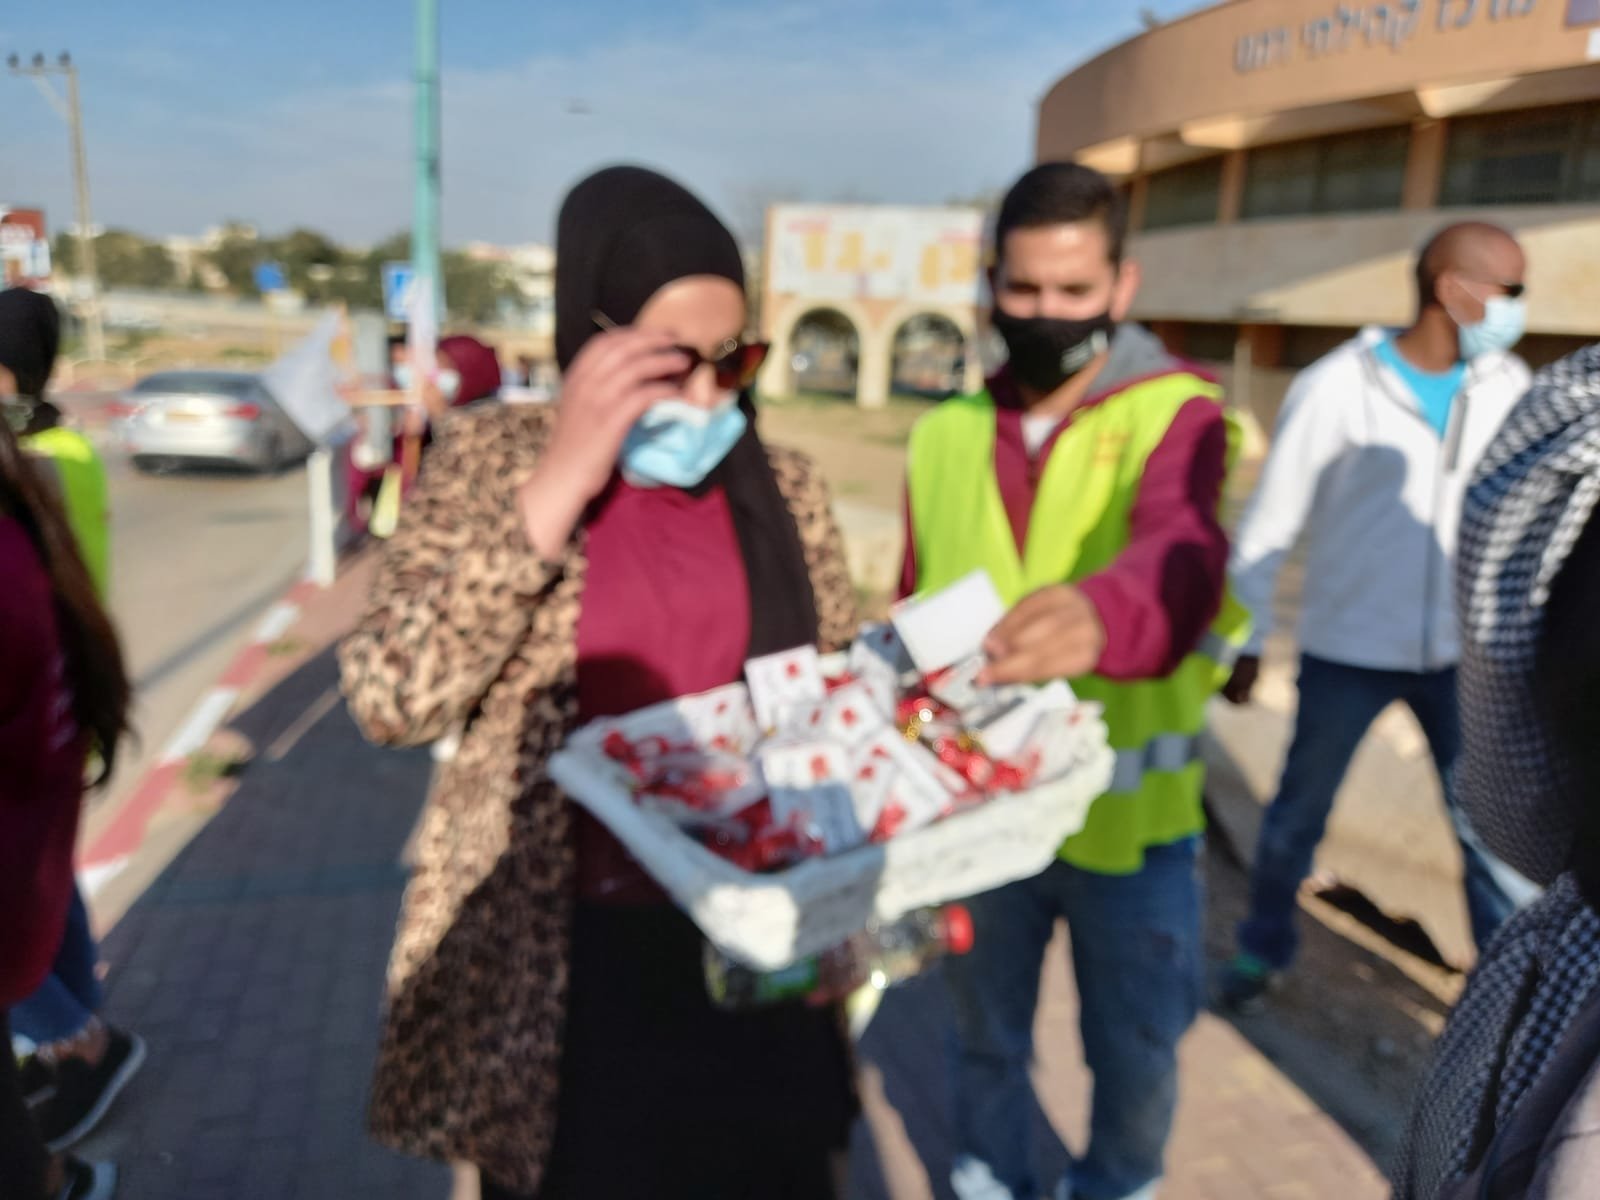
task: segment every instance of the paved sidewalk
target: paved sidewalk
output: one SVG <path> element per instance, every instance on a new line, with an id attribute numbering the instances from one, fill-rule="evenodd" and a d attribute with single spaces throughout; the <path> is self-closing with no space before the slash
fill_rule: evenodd
<path id="1" fill-rule="evenodd" d="M 152 829 L 152 853 L 192 823 L 198 830 L 106 936 L 110 1018 L 142 1033 L 151 1043 L 151 1060 L 87 1150 L 123 1164 L 123 1200 L 350 1200 L 449 1197 L 450 1172 L 388 1154 L 365 1139 L 363 1121 L 388 949 L 404 880 L 404 847 L 422 803 L 432 764 L 425 752 L 388 753 L 366 745 L 337 701 L 330 638 L 354 610 L 364 578 L 358 570 L 318 603 L 291 635 L 306 661 L 285 662 L 265 693 L 249 701 L 224 738 L 246 739 L 256 752 L 231 793 L 208 819 L 203 810 L 171 812 Z M 1186 1041 L 1183 1101 L 1164 1200 L 1359 1200 L 1384 1194 L 1377 1171 L 1353 1141 L 1230 1026 L 1207 1015 Z M 856 1134 L 851 1196 L 908 1200 L 949 1196 L 943 1057 L 948 1017 L 937 979 L 925 978 L 890 995 L 862 1043 L 864 1119 Z M 1074 998 L 1059 943 L 1052 953 L 1040 1019 L 1040 1154 L 1051 1171 L 1066 1161 L 1056 1130 L 1081 1147 L 1088 1083 L 1076 1047 Z"/>

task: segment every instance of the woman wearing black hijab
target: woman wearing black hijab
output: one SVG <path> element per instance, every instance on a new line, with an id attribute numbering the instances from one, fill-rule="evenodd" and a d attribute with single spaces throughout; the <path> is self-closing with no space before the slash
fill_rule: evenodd
<path id="1" fill-rule="evenodd" d="M 609 834 L 556 791 L 543 765 L 581 723 L 739 679 L 745 658 L 805 644 L 842 645 L 855 631 L 853 594 L 824 485 L 804 457 L 762 445 L 747 390 L 764 348 L 746 341 L 742 264 L 733 238 L 704 205 L 671 181 L 637 168 L 612 168 L 579 184 L 564 203 L 558 229 L 557 348 L 565 379 L 558 404 L 463 412 L 434 449 L 380 566 L 368 612 L 340 653 L 349 707 L 370 737 L 387 744 L 422 744 L 465 722 L 461 749 L 429 801 L 391 966 L 389 1008 L 372 1109 L 377 1136 L 406 1151 L 478 1165 L 486 1198 L 831 1197 L 830 1156 L 844 1148 L 854 1107 L 848 1051 L 833 1013 L 796 1006 L 731 1016 L 712 1009 L 703 990 L 700 935 Z"/>

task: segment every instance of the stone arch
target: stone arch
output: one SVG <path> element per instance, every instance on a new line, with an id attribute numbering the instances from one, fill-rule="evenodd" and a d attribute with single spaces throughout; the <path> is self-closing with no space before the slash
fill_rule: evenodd
<path id="1" fill-rule="evenodd" d="M 895 368 L 895 348 L 902 332 L 911 323 L 920 319 L 935 318 L 958 333 L 962 343 L 960 379 L 953 384 L 960 394 L 970 394 L 980 391 L 984 385 L 984 374 L 979 337 L 979 314 L 976 308 L 969 306 L 908 304 L 895 307 L 882 321 L 886 358 L 884 365 L 886 385 Z"/>
<path id="2" fill-rule="evenodd" d="M 874 326 L 864 311 L 854 301 L 826 298 L 791 297 L 773 322 L 769 339 L 771 346 L 761 377 L 761 388 L 770 394 L 789 397 L 800 391 L 800 373 L 796 371 L 796 355 L 803 348 L 796 343 L 796 332 L 802 332 L 808 321 L 824 315 L 836 319 L 849 329 L 853 339 L 850 391 L 858 394 Z"/>
<path id="3" fill-rule="evenodd" d="M 888 333 L 890 352 L 890 392 L 894 395 L 905 395 L 936 401 L 965 391 L 965 365 L 974 348 L 971 339 L 958 321 L 941 312 L 926 311 L 909 315 Z"/>

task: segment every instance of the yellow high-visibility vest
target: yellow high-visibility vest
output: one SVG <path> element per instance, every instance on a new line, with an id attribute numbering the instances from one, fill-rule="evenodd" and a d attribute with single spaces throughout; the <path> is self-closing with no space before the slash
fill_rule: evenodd
<path id="1" fill-rule="evenodd" d="M 1199 396 L 1221 404 L 1221 388 L 1195 374 L 1176 372 L 1138 382 L 1074 416 L 1055 442 L 1039 482 L 1024 553 L 1019 554 L 994 471 L 996 408 L 988 393 L 948 400 L 919 421 L 911 436 L 908 481 L 919 593 L 936 590 L 979 568 L 986 569 L 1007 605 L 1047 585 L 1080 581 L 1108 567 L 1128 543 L 1130 516 L 1148 460 L 1185 404 Z M 1069 681 L 1080 698 L 1101 703 L 1117 764 L 1110 791 L 1093 805 L 1084 829 L 1063 843 L 1059 856 L 1076 866 L 1107 874 L 1130 874 L 1142 868 L 1144 848 L 1171 843 L 1203 830 L 1203 766 L 1196 751 L 1208 700 L 1226 681 L 1249 630 L 1246 611 L 1228 594 L 1203 643 L 1165 678 L 1121 683 L 1093 675 Z M 1237 454 L 1238 428 L 1229 416 L 1229 465 Z"/>

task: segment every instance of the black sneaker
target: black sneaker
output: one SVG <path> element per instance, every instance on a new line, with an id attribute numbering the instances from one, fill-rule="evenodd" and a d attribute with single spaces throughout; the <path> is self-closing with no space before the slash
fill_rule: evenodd
<path id="1" fill-rule="evenodd" d="M 75 1158 L 68 1158 L 64 1164 L 66 1181 L 54 1200 L 112 1200 L 116 1190 L 117 1174 L 115 1166 L 109 1163 L 87 1163 Z"/>
<path id="2" fill-rule="evenodd" d="M 81 1140 L 98 1125 L 118 1095 L 141 1067 L 146 1057 L 146 1045 L 140 1037 L 110 1028 L 107 1048 L 100 1062 L 93 1066 L 80 1059 L 66 1058 L 57 1063 L 56 1093 L 35 1111 L 35 1119 L 51 1153 L 57 1153 Z"/>
<path id="3" fill-rule="evenodd" d="M 55 1065 L 43 1059 L 36 1053 L 21 1060 L 18 1067 L 18 1072 L 24 1097 L 29 1108 L 35 1108 L 54 1095 L 57 1084 Z"/>

